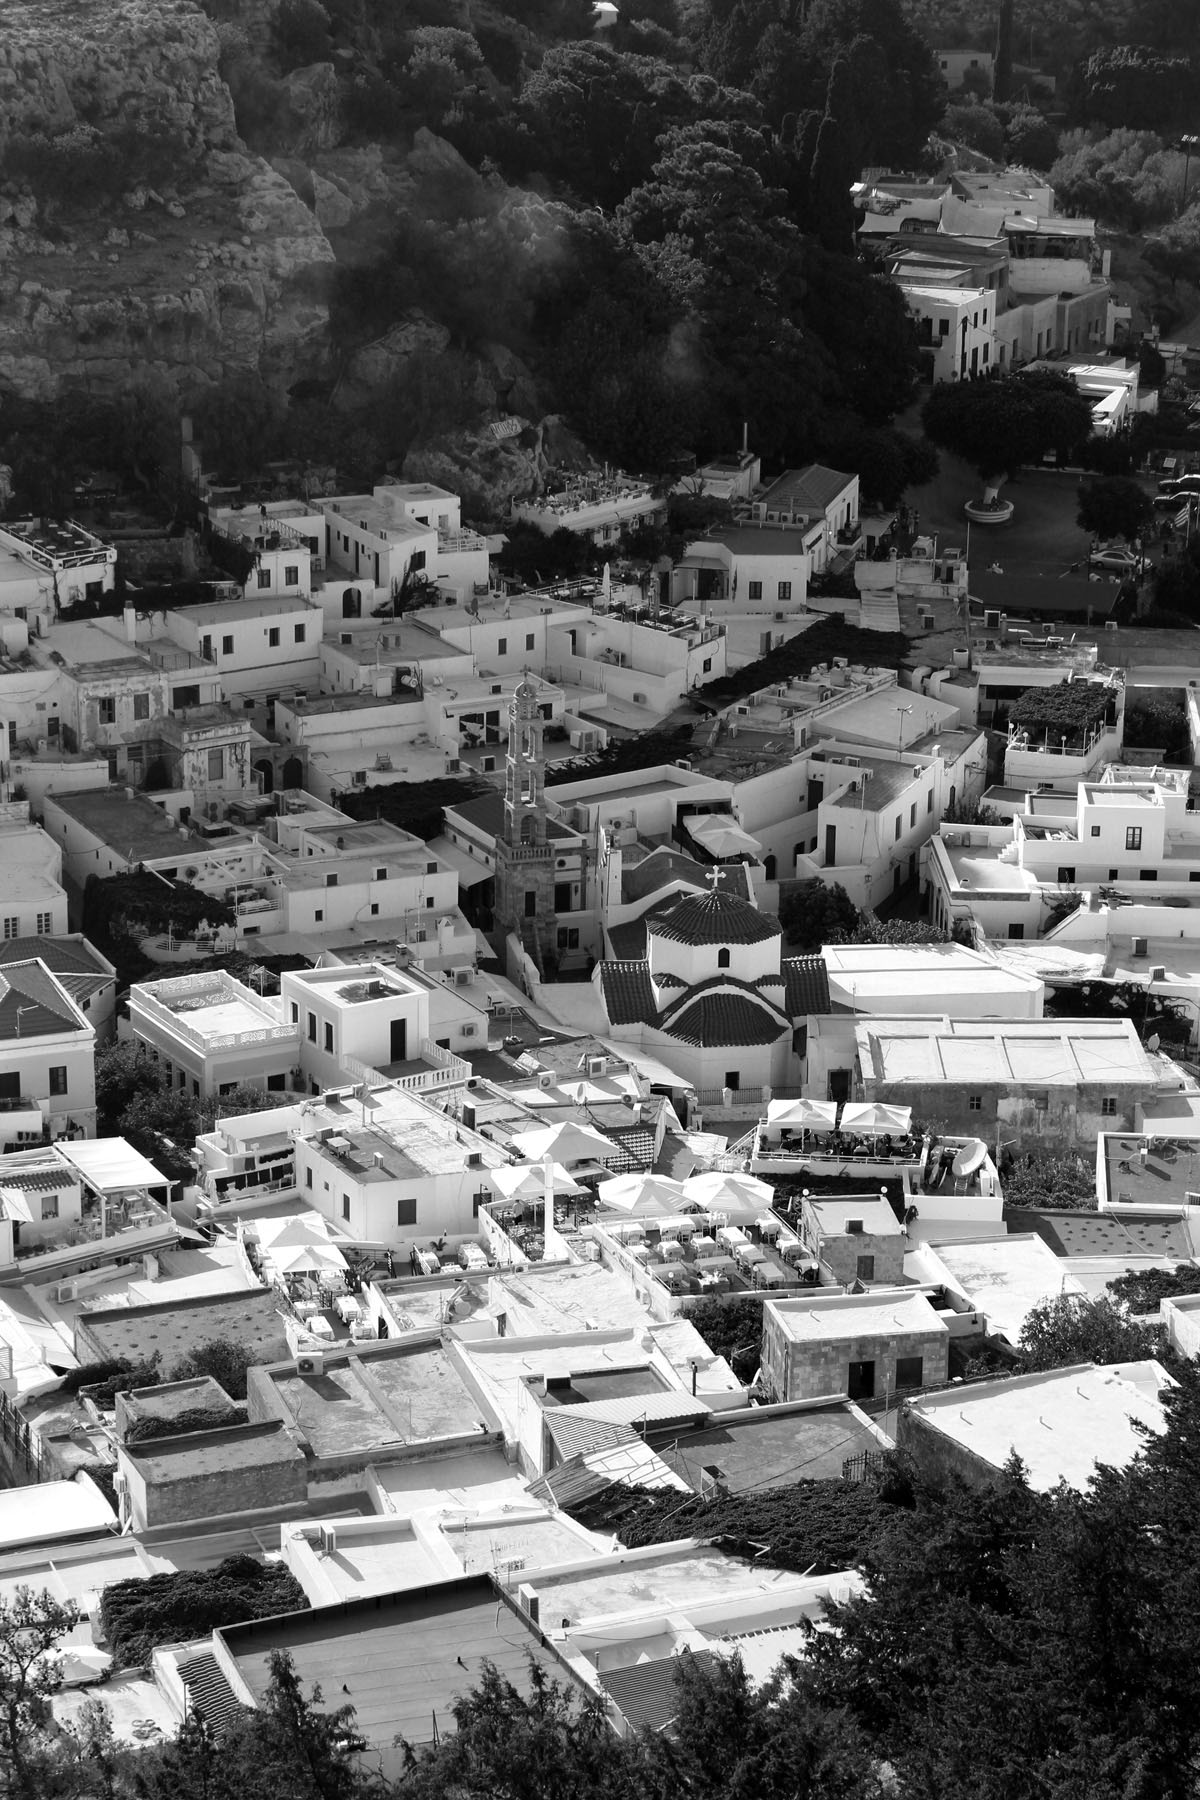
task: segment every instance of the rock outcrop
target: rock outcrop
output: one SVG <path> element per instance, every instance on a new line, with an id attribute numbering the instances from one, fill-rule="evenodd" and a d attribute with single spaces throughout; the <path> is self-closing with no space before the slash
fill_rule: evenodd
<path id="1" fill-rule="evenodd" d="M 161 185 L 140 185 L 85 215 L 70 206 L 31 200 L 28 182 L 0 176 L 0 385 L 43 399 L 72 386 L 104 391 L 119 385 L 136 369 L 153 369 L 186 390 L 254 369 L 278 386 L 323 371 L 328 352 L 327 283 L 335 258 L 318 216 L 279 171 L 246 150 L 238 136 L 229 91 L 220 77 L 218 31 L 191 0 L 108 0 L 100 7 L 73 0 L 5 0 L 0 38 L 0 146 L 33 132 L 98 131 L 147 122 L 180 147 L 178 159 L 162 171 Z M 310 69 L 295 84 L 298 105 L 306 93 L 314 102 L 313 147 L 329 140 L 328 80 Z"/>

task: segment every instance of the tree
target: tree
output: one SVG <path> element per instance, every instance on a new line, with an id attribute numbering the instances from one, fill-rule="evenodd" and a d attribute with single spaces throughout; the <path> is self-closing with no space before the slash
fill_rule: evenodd
<path id="1" fill-rule="evenodd" d="M 1196 203 L 1145 243 L 1142 254 L 1148 265 L 1166 277 L 1174 288 L 1178 281 L 1200 282 L 1200 203 Z"/>
<path id="2" fill-rule="evenodd" d="M 763 1322 L 762 1306 L 758 1301 L 701 1299 L 687 1303 L 682 1314 L 692 1324 L 715 1354 L 726 1357 L 740 1378 L 749 1382 L 758 1369 Z"/>
<path id="3" fill-rule="evenodd" d="M 960 102 L 951 102 L 947 108 L 939 128 L 941 133 L 953 142 L 965 144 L 969 147 L 994 160 L 1000 160 L 1004 154 L 1005 138 L 1004 126 L 992 107 L 976 102 Z"/>
<path id="4" fill-rule="evenodd" d="M 1058 155 L 1059 133 L 1042 112 L 1027 104 L 1018 103 L 996 108 L 1004 123 L 1004 155 L 1007 161 L 1038 171 L 1048 170 Z"/>
<path id="5" fill-rule="evenodd" d="M 1165 56 L 1144 45 L 1125 42 L 1095 50 L 1083 70 L 1082 85 L 1083 122 L 1106 126 L 1161 131 L 1188 124 L 1197 96 L 1197 75 L 1190 58 Z"/>
<path id="6" fill-rule="evenodd" d="M 1151 132 L 1120 128 L 1098 139 L 1081 131 L 1065 133 L 1048 176 L 1060 206 L 1066 212 L 1094 215 L 1099 221 L 1125 230 L 1140 231 L 1155 223 L 1172 219 L 1177 209 L 1183 176 L 1183 158 L 1176 151 L 1166 149 L 1162 139 Z"/>
<path id="7" fill-rule="evenodd" d="M 945 105 L 945 90 L 931 48 L 909 20 L 899 0 L 815 0 L 806 8 L 800 35 L 799 77 L 789 100 L 790 107 L 816 105 L 839 51 L 849 55 L 858 123 L 858 154 L 862 163 L 898 168 L 914 167 L 931 130 L 937 125 Z"/>
<path id="8" fill-rule="evenodd" d="M 0 1776 L 7 1794 L 23 1800 L 43 1800 L 45 1773 L 55 1760 L 49 1700 L 61 1685 L 61 1665 L 58 1653 L 77 1616 L 74 1607 L 58 1602 L 49 1591 L 19 1586 L 11 1600 L 0 1600 Z"/>
<path id="9" fill-rule="evenodd" d="M 999 379 L 936 385 L 922 411 L 922 424 L 929 439 L 973 465 L 985 480 L 1014 473 L 1023 463 L 1038 463 L 1049 451 L 1069 452 L 1091 433 L 1091 405 L 1068 378 L 1040 373 L 1009 375 Z"/>
<path id="10" fill-rule="evenodd" d="M 1092 1299 L 1086 1295 L 1062 1292 L 1034 1306 L 1026 1316 L 1019 1347 L 1024 1367 L 1030 1371 L 1041 1371 L 1088 1362 L 1107 1364 L 1153 1358 L 1159 1351 L 1159 1337 L 1156 1331 L 1132 1322 L 1125 1310 L 1106 1297 Z"/>
<path id="11" fill-rule="evenodd" d="M 245 1400 L 247 1393 L 247 1375 L 255 1360 L 243 1344 L 230 1340 L 211 1339 L 197 1346 L 172 1368 L 169 1378 L 172 1382 L 207 1377 L 215 1379 L 232 1400 Z"/>
<path id="12" fill-rule="evenodd" d="M 1132 1313 L 1147 1314 L 1157 1313 L 1164 1299 L 1200 1293 L 1200 1267 L 1192 1263 L 1178 1264 L 1172 1272 L 1157 1268 L 1128 1271 L 1106 1284 L 1116 1303 Z"/>
<path id="13" fill-rule="evenodd" d="M 837 883 L 827 884 L 819 877 L 812 877 L 796 884 L 781 896 L 779 911 L 780 923 L 789 946 L 806 953 L 816 952 L 826 943 L 847 941 L 861 926 L 861 914 L 842 885 Z"/>
<path id="14" fill-rule="evenodd" d="M 1005 1203 L 1015 1208 L 1041 1208 L 1095 1211 L 1097 1202 L 1095 1169 L 1085 1165 L 1081 1158 L 1069 1156 L 1026 1156 L 1007 1165 L 1001 1174 Z"/>
<path id="15" fill-rule="evenodd" d="M 1152 502 L 1142 485 L 1135 479 L 1117 476 L 1106 477 L 1100 476 L 1085 480 L 1079 485 L 1077 522 L 1082 530 L 1103 537 L 1108 536 L 1121 537 L 1131 541 L 1142 536 L 1153 516 Z"/>

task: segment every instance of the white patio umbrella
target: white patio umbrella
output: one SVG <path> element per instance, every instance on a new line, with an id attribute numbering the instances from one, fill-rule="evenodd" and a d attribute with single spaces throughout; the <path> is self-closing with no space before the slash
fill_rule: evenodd
<path id="1" fill-rule="evenodd" d="M 875 1102 L 848 1103 L 843 1104 L 840 1125 L 843 1131 L 854 1130 L 870 1134 L 907 1133 L 911 1124 L 912 1111 L 910 1107 L 897 1106 Z"/>
<path id="2" fill-rule="evenodd" d="M 650 1174 L 628 1174 L 599 1183 L 596 1196 L 602 1205 L 613 1210 L 631 1214 L 651 1211 L 679 1213 L 686 1197 L 684 1184 L 666 1177 Z"/>
<path id="3" fill-rule="evenodd" d="M 715 857 L 720 858 L 747 855 L 757 858 L 761 855 L 762 846 L 731 819 L 720 815 L 709 815 L 687 821 L 689 834 Z"/>
<path id="4" fill-rule="evenodd" d="M 691 1177 L 683 1184 L 687 1200 L 709 1209 L 718 1208 L 730 1214 L 741 1213 L 756 1215 L 774 1202 L 774 1190 L 769 1183 L 741 1173 L 716 1171 Z"/>
<path id="5" fill-rule="evenodd" d="M 837 1102 L 801 1098 L 768 1101 L 767 1118 L 769 1125 L 791 1128 L 834 1129 L 837 1117 Z"/>
<path id="6" fill-rule="evenodd" d="M 344 1272 L 348 1266 L 341 1252 L 332 1244 L 310 1244 L 279 1247 L 273 1247 L 267 1259 L 276 1272 L 282 1274 L 298 1274 L 302 1273 L 321 1274 L 336 1270 Z"/>
<path id="7" fill-rule="evenodd" d="M 567 1165 L 588 1161 L 597 1161 L 617 1154 L 617 1147 L 601 1133 L 587 1123 L 564 1121 L 557 1124 L 516 1134 L 510 1141 L 520 1156 L 531 1161 L 540 1161 L 549 1156 Z"/>
<path id="8" fill-rule="evenodd" d="M 264 1253 L 280 1247 L 330 1243 L 332 1235 L 324 1218 L 314 1211 L 305 1214 L 274 1218 L 261 1218 L 252 1222 Z"/>
<path id="9" fill-rule="evenodd" d="M 545 1195 L 546 1173 L 544 1163 L 504 1165 L 488 1171 L 487 1178 L 505 1200 L 541 1200 Z M 560 1163 L 552 1162 L 550 1172 L 554 1195 L 577 1195 L 585 1191 Z"/>

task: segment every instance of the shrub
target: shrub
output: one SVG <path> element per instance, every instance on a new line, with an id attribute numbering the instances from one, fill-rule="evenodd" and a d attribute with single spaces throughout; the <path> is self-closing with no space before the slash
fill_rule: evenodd
<path id="1" fill-rule="evenodd" d="M 296 1578 L 280 1564 L 264 1564 L 247 1555 L 234 1555 L 209 1570 L 191 1569 L 114 1583 L 104 1589 L 101 1602 L 101 1625 L 117 1662 L 125 1666 L 146 1664 L 157 1645 L 205 1637 L 215 1629 L 249 1620 L 308 1609 L 308 1602 Z"/>
<path id="2" fill-rule="evenodd" d="M 150 1415 L 132 1421 L 125 1433 L 124 1443 L 133 1444 L 195 1432 L 218 1430 L 234 1425 L 245 1423 L 245 1409 L 232 1406 L 224 1409 L 208 1408 L 189 1408 L 170 1418 Z"/>
<path id="3" fill-rule="evenodd" d="M 252 1364 L 252 1358 L 244 1346 L 236 1342 L 213 1339 L 198 1346 L 172 1368 L 170 1379 L 177 1381 L 207 1376 L 217 1381 L 232 1400 L 245 1400 L 247 1391 L 247 1373 Z"/>

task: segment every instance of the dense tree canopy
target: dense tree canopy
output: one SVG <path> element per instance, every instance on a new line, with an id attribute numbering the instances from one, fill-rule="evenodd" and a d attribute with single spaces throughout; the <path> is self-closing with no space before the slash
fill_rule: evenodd
<path id="1" fill-rule="evenodd" d="M 1086 123 L 1098 123 L 1111 129 L 1120 127 L 1157 131 L 1170 130 L 1173 124 L 1182 127 L 1194 123 L 1193 114 L 1200 86 L 1192 59 L 1185 56 L 1168 56 L 1144 45 L 1126 42 L 1099 49 L 1090 56 L 1081 75 L 1081 109 Z"/>
<path id="2" fill-rule="evenodd" d="M 1068 378 L 1050 374 L 1024 373 L 993 379 L 936 386 L 921 411 L 926 434 L 940 446 L 964 458 L 986 479 L 1015 472 L 1022 464 L 1037 463 L 1051 450 L 1069 454 L 1091 431 L 1091 405 Z"/>
<path id="3" fill-rule="evenodd" d="M 1106 477 L 1100 476 L 1085 480 L 1079 487 L 1077 521 L 1082 529 L 1102 537 L 1119 537 L 1131 540 L 1141 537 L 1153 516 L 1152 502 L 1143 485 L 1132 478 L 1117 476 Z"/>
<path id="4" fill-rule="evenodd" d="M 1157 1355 L 1160 1346 L 1157 1332 L 1132 1321 L 1124 1309 L 1105 1296 L 1095 1300 L 1083 1294 L 1064 1292 L 1035 1306 L 1027 1316 L 1019 1345 L 1023 1366 L 1031 1372 L 1090 1362 L 1104 1364 L 1140 1360 Z"/>

